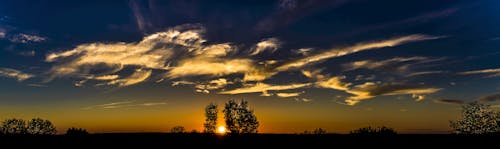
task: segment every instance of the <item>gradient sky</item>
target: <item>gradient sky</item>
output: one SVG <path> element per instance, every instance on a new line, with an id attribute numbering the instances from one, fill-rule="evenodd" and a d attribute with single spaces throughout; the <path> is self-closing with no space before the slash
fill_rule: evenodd
<path id="1" fill-rule="evenodd" d="M 211 102 L 219 103 L 220 107 L 229 99 L 246 99 L 255 111 L 261 126 L 258 132 L 271 133 L 296 133 L 321 127 L 332 133 L 345 133 L 358 127 L 386 125 L 404 133 L 450 133 L 448 122 L 460 116 L 460 104 L 476 100 L 499 108 L 500 89 L 500 2 L 495 0 L 470 1 L 448 0 L 437 1 L 401 0 L 337 0 L 223 1 L 159 0 L 139 1 L 35 1 L 11 0 L 0 2 L 0 119 L 41 117 L 53 121 L 61 133 L 69 127 L 82 127 L 94 132 L 167 132 L 175 125 L 185 126 L 187 130 L 202 130 L 204 106 Z M 224 125 L 221 118 L 219 125 Z"/>

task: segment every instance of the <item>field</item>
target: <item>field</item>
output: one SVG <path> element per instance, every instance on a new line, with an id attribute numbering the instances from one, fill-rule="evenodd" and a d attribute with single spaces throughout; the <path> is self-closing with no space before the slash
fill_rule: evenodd
<path id="1" fill-rule="evenodd" d="M 65 147 L 97 147 L 101 146 L 120 147 L 145 147 L 149 148 L 166 147 L 187 147 L 204 146 L 211 147 L 241 148 L 273 146 L 286 147 L 326 147 L 328 148 L 340 146 L 360 147 L 364 146 L 373 147 L 431 147 L 439 146 L 446 147 L 457 147 L 470 146 L 479 147 L 496 146 L 500 145 L 500 136 L 469 136 L 447 135 L 424 135 L 404 134 L 389 136 L 359 136 L 335 134 L 317 135 L 274 134 L 243 135 L 243 136 L 192 134 L 144 133 L 115 133 L 111 134 L 94 134 L 83 136 L 67 136 L 63 135 L 47 136 L 4 136 L 0 137 L 0 142 L 5 146 L 22 146 Z"/>

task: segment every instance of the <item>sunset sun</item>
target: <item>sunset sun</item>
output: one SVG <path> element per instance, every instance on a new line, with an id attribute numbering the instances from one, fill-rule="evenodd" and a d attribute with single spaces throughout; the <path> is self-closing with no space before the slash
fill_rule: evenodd
<path id="1" fill-rule="evenodd" d="M 223 126 L 219 126 L 217 130 L 218 133 L 221 134 L 225 134 L 226 132 L 226 128 Z"/>

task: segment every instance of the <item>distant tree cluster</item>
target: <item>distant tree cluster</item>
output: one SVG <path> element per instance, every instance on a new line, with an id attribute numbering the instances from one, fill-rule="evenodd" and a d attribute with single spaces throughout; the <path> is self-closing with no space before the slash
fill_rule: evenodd
<path id="1" fill-rule="evenodd" d="M 383 135 L 381 136 L 390 135 L 394 135 L 398 133 L 393 129 L 385 126 L 379 127 L 374 127 L 368 126 L 370 127 L 365 127 L 354 130 L 349 133 L 352 135 L 378 135 L 376 136 Z"/>
<path id="2" fill-rule="evenodd" d="M 317 128 L 312 131 L 305 130 L 302 134 L 306 134 L 307 135 L 311 134 L 316 135 L 320 135 L 327 134 L 327 131 L 325 129 L 321 128 Z"/>
<path id="3" fill-rule="evenodd" d="M 171 129 L 171 133 L 185 133 L 186 131 L 184 127 L 182 126 L 176 126 Z"/>
<path id="4" fill-rule="evenodd" d="M 492 110 L 488 105 L 485 105 L 478 102 L 473 102 L 462 106 L 462 118 L 458 120 L 454 121 L 450 121 L 450 126 L 454 129 L 456 134 L 487 134 L 500 133 L 500 112 Z"/>
<path id="5" fill-rule="evenodd" d="M 30 120 L 27 123 L 24 119 L 10 118 L 12 119 L 7 119 L 2 122 L 1 127 L 1 132 L 2 134 L 11 135 L 22 135 L 26 134 L 35 135 L 53 135 L 56 133 L 56 129 L 54 125 L 49 120 L 45 120 L 40 118 L 34 118 Z"/>
<path id="6" fill-rule="evenodd" d="M 71 128 L 70 128 L 66 131 L 66 135 L 73 136 L 82 136 L 87 135 L 89 134 L 86 129 L 81 128 L 77 128 L 73 127 Z"/>

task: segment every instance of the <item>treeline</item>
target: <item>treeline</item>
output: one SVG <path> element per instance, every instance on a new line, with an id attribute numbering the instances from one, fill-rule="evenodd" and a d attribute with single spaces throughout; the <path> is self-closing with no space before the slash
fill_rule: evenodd
<path id="1" fill-rule="evenodd" d="M 57 131 L 55 126 L 51 121 L 40 118 L 34 118 L 28 121 L 23 120 L 25 119 L 13 118 L 9 118 L 11 119 L 6 119 L 1 122 L 0 131 L 0 135 L 54 135 L 58 132 Z M 70 128 L 66 131 L 66 135 L 85 135 L 89 133 L 84 129 L 82 128 Z"/>

